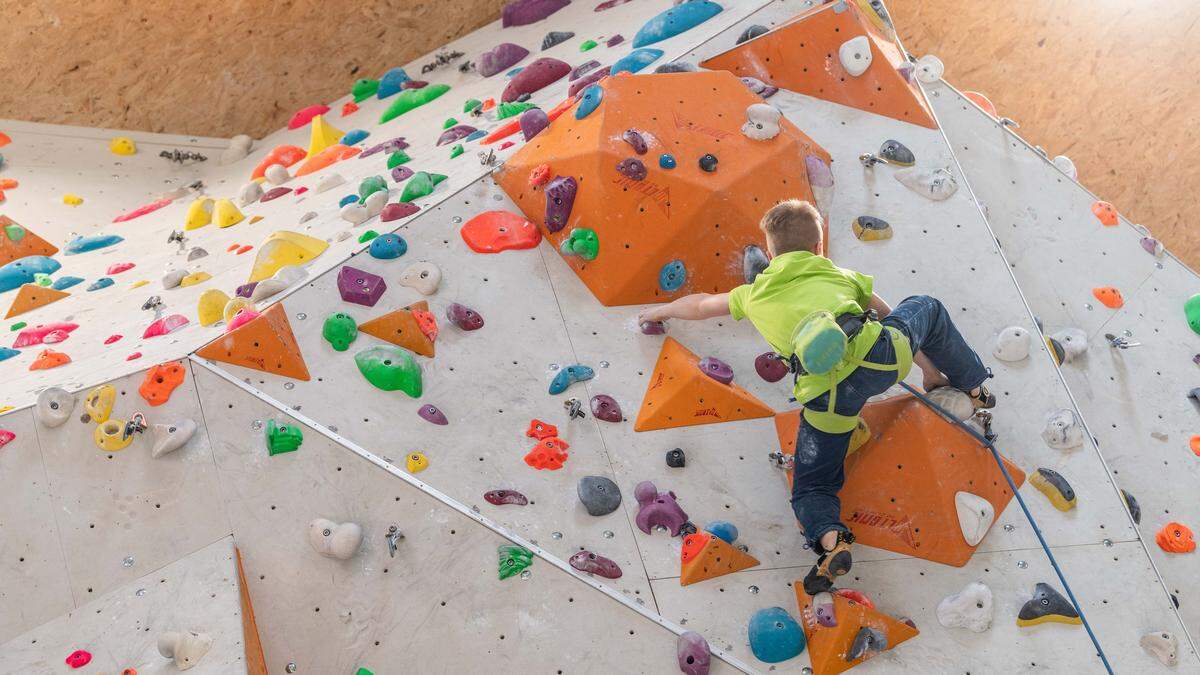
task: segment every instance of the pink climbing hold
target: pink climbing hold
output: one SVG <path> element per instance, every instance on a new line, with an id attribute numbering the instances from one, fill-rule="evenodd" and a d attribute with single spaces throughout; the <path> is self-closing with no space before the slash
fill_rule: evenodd
<path id="1" fill-rule="evenodd" d="M 623 420 L 623 416 L 620 406 L 614 398 L 606 394 L 599 394 L 592 397 L 590 404 L 593 415 L 596 419 L 607 422 L 618 423 Z"/>
<path id="2" fill-rule="evenodd" d="M 326 114 L 330 110 L 329 106 L 317 104 L 302 109 L 296 112 L 289 121 L 287 129 L 292 130 L 300 128 L 309 124 L 314 116 Z"/>
<path id="3" fill-rule="evenodd" d="M 13 345 L 13 348 L 21 348 L 43 344 L 46 337 L 51 333 L 58 331 L 69 334 L 72 331 L 78 328 L 78 324 L 72 323 L 59 323 L 42 324 L 32 327 L 26 328 L 20 331 Z"/>
<path id="4" fill-rule="evenodd" d="M 484 77 L 488 77 L 504 71 L 515 65 L 531 53 L 525 48 L 515 44 L 506 42 L 498 45 L 494 48 L 480 55 L 476 63 L 477 72 Z"/>
<path id="5" fill-rule="evenodd" d="M 65 341 L 69 336 L 68 332 L 61 330 L 52 330 L 44 336 L 43 343 L 46 344 L 56 344 Z"/>
<path id="6" fill-rule="evenodd" d="M 230 319 L 224 331 L 228 333 L 233 331 L 256 318 L 260 315 L 257 311 L 247 308 L 242 308 Z"/>
<path id="7" fill-rule="evenodd" d="M 114 263 L 107 268 L 106 275 L 115 275 L 133 268 L 135 264 L 131 262 L 123 262 L 121 263 Z"/>
<path id="8" fill-rule="evenodd" d="M 389 222 L 412 215 L 419 211 L 420 207 L 411 203 L 399 202 L 386 205 L 381 213 L 380 218 L 382 222 Z"/>
<path id="9" fill-rule="evenodd" d="M 423 419 L 435 425 L 444 426 L 450 423 L 442 411 L 432 404 L 424 404 L 418 411 L 418 415 Z"/>
<path id="10" fill-rule="evenodd" d="M 632 0 L 606 0 L 598 4 L 594 9 L 595 12 L 601 12 L 625 4 Z"/>
<path id="11" fill-rule="evenodd" d="M 485 322 L 482 316 L 470 308 L 458 303 L 452 303 L 447 307 L 446 314 L 448 320 L 462 330 L 467 331 L 472 331 L 477 330 L 483 326 Z"/>
<path id="12" fill-rule="evenodd" d="M 568 75 L 572 67 L 564 61 L 548 57 L 542 57 L 525 67 L 508 83 L 501 96 L 502 102 L 510 102 L 514 101 L 523 94 L 532 94 L 552 83 Z"/>
<path id="13" fill-rule="evenodd" d="M 499 149 L 502 151 L 511 147 L 516 144 L 512 141 L 506 141 L 501 145 Z"/>
<path id="14" fill-rule="evenodd" d="M 145 330 L 142 337 L 146 339 L 169 334 L 186 326 L 190 322 L 185 316 L 178 314 L 172 314 L 157 320 L 151 323 Z"/>
<path id="15" fill-rule="evenodd" d="M 134 352 L 126 357 L 126 361 L 130 361 L 138 359 L 142 357 L 142 352 Z"/>
<path id="16" fill-rule="evenodd" d="M 109 345 L 121 340 L 123 336 L 120 334 L 114 334 L 105 339 L 104 344 Z"/>
<path id="17" fill-rule="evenodd" d="M 90 663 L 92 659 L 92 655 L 88 652 L 84 650 L 76 650 L 66 657 L 65 662 L 67 665 L 74 669 L 80 668 Z"/>
<path id="18" fill-rule="evenodd" d="M 172 203 L 173 200 L 169 198 L 163 198 L 137 208 L 124 214 L 120 215 L 113 219 L 113 223 L 125 222 L 142 216 L 162 208 Z"/>
<path id="19" fill-rule="evenodd" d="M 0 448 L 2 448 L 10 442 L 15 439 L 16 436 L 14 432 L 4 429 L 0 429 Z"/>
<path id="20" fill-rule="evenodd" d="M 639 324 L 639 328 L 642 333 L 646 335 L 659 335 L 666 334 L 667 330 L 667 324 L 663 321 L 644 321 Z"/>
<path id="21" fill-rule="evenodd" d="M 614 561 L 586 550 L 583 550 L 571 556 L 569 563 L 572 567 L 580 571 L 609 579 L 616 579 L 622 577 L 622 571 L 619 565 Z"/>
<path id="22" fill-rule="evenodd" d="M 494 210 L 481 213 L 473 217 L 462 226 L 460 233 L 463 239 L 472 250 L 478 253 L 497 253 L 507 250 L 514 250 L 534 248 L 540 243 L 542 237 L 539 229 L 530 221 L 520 215 L 506 211 Z"/>
<path id="23" fill-rule="evenodd" d="M 571 0 L 514 0 L 503 7 L 502 14 L 502 27 L 522 26 L 538 22 L 567 6 Z"/>
<path id="24" fill-rule="evenodd" d="M 698 366 L 702 372 L 711 378 L 724 384 L 730 384 L 735 376 L 732 367 L 728 364 L 715 357 L 708 356 L 704 358 L 699 362 Z"/>
<path id="25" fill-rule="evenodd" d="M 570 84 L 568 91 L 568 98 L 574 98 L 580 91 L 604 78 L 610 74 L 611 66 L 606 66 L 597 69 L 587 75 L 576 80 Z"/>
<path id="26" fill-rule="evenodd" d="M 546 113 L 539 108 L 532 108 L 523 112 L 519 118 L 519 124 L 525 140 L 529 141 L 549 125 L 550 121 Z"/>

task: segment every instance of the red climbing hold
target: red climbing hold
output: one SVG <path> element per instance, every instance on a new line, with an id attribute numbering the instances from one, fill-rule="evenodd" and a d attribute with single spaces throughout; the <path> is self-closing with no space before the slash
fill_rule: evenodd
<path id="1" fill-rule="evenodd" d="M 1169 522 L 1157 533 L 1155 538 L 1157 543 L 1164 551 L 1172 553 L 1189 553 L 1195 551 L 1196 545 L 1192 531 L 1184 524 L 1177 522 Z"/>
<path id="2" fill-rule="evenodd" d="M 106 274 L 111 275 L 115 275 L 133 268 L 135 264 L 131 262 L 123 262 L 121 263 L 114 263 L 107 268 Z"/>
<path id="3" fill-rule="evenodd" d="M 2 448 L 10 442 L 16 438 L 15 434 L 11 431 L 4 429 L 0 429 L 0 448 Z"/>
<path id="4" fill-rule="evenodd" d="M 13 344 L 13 348 L 18 349 L 43 344 L 51 333 L 63 333 L 68 334 L 77 328 L 79 324 L 56 322 L 47 324 L 41 324 L 21 330 Z"/>
<path id="5" fill-rule="evenodd" d="M 126 361 L 130 361 L 138 359 L 142 357 L 142 352 L 134 352 L 126 357 Z"/>
<path id="6" fill-rule="evenodd" d="M 114 334 L 105 339 L 104 344 L 109 345 L 115 343 L 124 337 L 120 334 Z"/>
<path id="7" fill-rule="evenodd" d="M 495 210 L 481 213 L 473 217 L 462 226 L 460 233 L 463 239 L 472 250 L 479 253 L 497 253 L 507 250 L 514 250 L 534 248 L 540 243 L 542 237 L 539 229 L 530 221 L 520 215 L 506 211 Z"/>
<path id="8" fill-rule="evenodd" d="M 561 469 L 568 456 L 567 449 L 571 446 L 559 438 L 548 438 L 541 441 L 525 456 L 524 460 L 529 466 L 541 470 L 554 470 Z"/>
<path id="9" fill-rule="evenodd" d="M 544 185 L 549 181 L 551 169 L 548 163 L 538 164 L 530 173 L 529 178 L 529 186 L 534 187 Z"/>
<path id="10" fill-rule="evenodd" d="M 410 306 L 410 310 L 413 317 L 416 321 L 419 329 L 431 343 L 436 341 L 439 331 L 436 319 L 433 313 L 428 311 L 426 302 L 422 301 Z"/>
<path id="11" fill-rule="evenodd" d="M 352 101 L 347 101 L 343 106 L 341 110 L 341 115 L 344 117 L 349 115 L 359 110 L 359 106 Z"/>
<path id="12" fill-rule="evenodd" d="M 1116 209 L 1112 204 L 1105 201 L 1096 201 L 1092 206 L 1092 212 L 1104 226 L 1114 226 L 1118 225 L 1118 217 Z"/>
<path id="13" fill-rule="evenodd" d="M 509 148 L 516 144 L 515 143 L 511 141 L 506 141 L 500 146 L 500 150 L 504 150 Z"/>
<path id="14" fill-rule="evenodd" d="M 298 111 L 293 115 L 288 124 L 288 129 L 293 130 L 307 125 L 311 122 L 312 118 L 318 115 L 323 115 L 331 109 L 325 105 L 317 104 L 302 109 Z"/>
<path id="15" fill-rule="evenodd" d="M 531 420 L 530 425 L 526 432 L 526 436 L 542 440 L 549 438 L 557 437 L 558 430 L 556 426 L 536 419 Z"/>
<path id="16" fill-rule="evenodd" d="M 112 222 L 116 223 L 128 221 L 139 217 L 162 208 L 172 203 L 173 200 L 169 198 L 163 198 L 137 208 L 114 218 Z"/>
<path id="17" fill-rule="evenodd" d="M 1118 309 L 1122 307 L 1124 303 L 1123 298 L 1119 290 L 1113 287 L 1099 287 L 1093 289 L 1093 293 L 1094 297 L 1107 307 L 1113 309 Z"/>
<path id="18" fill-rule="evenodd" d="M 88 664 L 92 659 L 92 655 L 88 652 L 84 650 L 76 650 L 66 657 L 65 662 L 67 665 L 74 669 L 80 668 Z"/>
<path id="19" fill-rule="evenodd" d="M 251 245 L 243 245 L 237 248 L 236 254 L 241 255 L 255 248 Z"/>
<path id="20" fill-rule="evenodd" d="M 189 321 L 185 316 L 178 314 L 172 314 L 157 320 L 151 323 L 145 330 L 142 337 L 145 339 L 169 334 L 187 325 Z"/>
<path id="21" fill-rule="evenodd" d="M 876 609 L 873 601 L 864 593 L 858 590 L 845 588 L 834 591 L 834 594 L 843 597 L 872 609 Z"/>
<path id="22" fill-rule="evenodd" d="M 251 177 L 253 179 L 263 178 L 267 168 L 274 164 L 279 164 L 285 167 L 289 167 L 305 158 L 307 154 L 306 150 L 297 146 L 291 145 L 280 145 L 271 150 L 255 168 L 252 172 Z"/>
<path id="23" fill-rule="evenodd" d="M 44 349 L 36 358 L 29 368 L 30 371 L 51 369 L 71 362 L 71 358 L 66 354 L 49 349 Z"/>

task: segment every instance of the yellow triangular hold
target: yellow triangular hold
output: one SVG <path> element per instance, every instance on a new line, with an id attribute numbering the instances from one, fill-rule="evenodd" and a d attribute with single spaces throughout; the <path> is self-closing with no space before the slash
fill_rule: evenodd
<path id="1" fill-rule="evenodd" d="M 194 230 L 212 223 L 213 200 L 209 198 L 198 198 L 191 203 L 188 208 L 185 219 L 185 230 Z"/>
<path id="2" fill-rule="evenodd" d="M 248 282 L 257 282 L 271 277 L 282 267 L 288 265 L 303 265 L 321 255 L 329 247 L 327 242 L 299 233 L 283 230 L 272 233 L 260 246 Z"/>
<path id="3" fill-rule="evenodd" d="M 307 153 L 306 159 L 314 156 L 329 147 L 335 145 L 344 136 L 344 132 L 339 130 L 325 120 L 323 115 L 317 115 L 311 120 L 310 129 L 310 142 Z"/>
<path id="4" fill-rule="evenodd" d="M 5 318 L 10 318 L 49 304 L 66 297 L 71 294 L 58 290 L 33 284 L 22 285 Z"/>
<path id="5" fill-rule="evenodd" d="M 228 199 L 219 199 L 214 202 L 212 220 L 220 228 L 226 228 L 241 222 L 245 217 L 233 202 Z"/>
<path id="6" fill-rule="evenodd" d="M 701 581 L 733 573 L 759 565 L 760 561 L 748 554 L 736 548 L 724 540 L 708 532 L 699 532 L 684 536 L 681 552 L 681 568 L 680 585 L 684 586 Z"/>
<path id="7" fill-rule="evenodd" d="M 229 295 L 218 289 L 210 289 L 203 292 L 198 299 L 198 321 L 203 326 L 209 326 L 223 319 L 223 309 L 229 301 Z"/>

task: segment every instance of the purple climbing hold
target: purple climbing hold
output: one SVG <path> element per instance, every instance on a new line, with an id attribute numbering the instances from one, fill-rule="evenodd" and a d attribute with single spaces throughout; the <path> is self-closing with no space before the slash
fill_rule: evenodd
<path id="1" fill-rule="evenodd" d="M 755 358 L 755 368 L 760 377 L 767 382 L 777 382 L 787 375 L 789 371 L 789 367 L 775 352 L 767 351 Z"/>
<path id="2" fill-rule="evenodd" d="M 519 119 L 520 128 L 526 141 L 531 139 L 549 125 L 550 121 L 546 113 L 539 108 L 530 108 L 522 113 Z"/>
<path id="3" fill-rule="evenodd" d="M 523 26 L 540 21 L 570 4 L 570 0 L 514 0 L 503 7 L 502 14 L 502 27 Z"/>
<path id="4" fill-rule="evenodd" d="M 251 282 L 237 287 L 235 291 L 235 296 L 239 297 L 250 298 L 258 282 Z"/>
<path id="5" fill-rule="evenodd" d="M 667 330 L 667 324 L 663 321 L 642 321 L 639 326 L 641 332 L 646 335 L 659 335 L 666 334 Z"/>
<path id="6" fill-rule="evenodd" d="M 680 635 L 677 641 L 677 655 L 680 671 L 686 675 L 708 675 L 711 657 L 711 652 L 708 644 L 704 637 L 693 631 L 686 631 Z"/>
<path id="7" fill-rule="evenodd" d="M 260 203 L 263 203 L 271 201 L 291 192 L 292 192 L 292 188 L 281 186 L 275 187 L 267 191 L 260 199 Z"/>
<path id="8" fill-rule="evenodd" d="M 495 505 L 516 505 L 523 506 L 528 505 L 529 501 L 526 496 L 519 492 L 514 490 L 504 489 L 499 489 L 486 492 L 483 498 L 489 503 Z"/>
<path id="9" fill-rule="evenodd" d="M 600 66 L 600 62 L 596 60 L 590 60 L 574 68 L 569 75 L 569 81 L 573 81 L 577 79 L 594 68 Z"/>
<path id="10" fill-rule="evenodd" d="M 569 560 L 570 565 L 577 570 L 610 579 L 616 579 L 622 577 L 622 571 L 618 564 L 610 559 L 595 554 L 587 550 L 583 550 L 571 556 Z"/>
<path id="11" fill-rule="evenodd" d="M 638 155 L 645 154 L 648 150 L 648 145 L 641 133 L 634 129 L 627 129 L 622 135 L 622 139 L 631 146 Z"/>
<path id="12" fill-rule="evenodd" d="M 647 174 L 647 170 L 644 164 L 639 160 L 635 158 L 626 158 L 617 164 L 616 168 L 617 172 L 630 179 L 636 181 L 640 181 L 646 178 Z"/>
<path id="13" fill-rule="evenodd" d="M 577 190 L 577 182 L 572 176 L 557 176 L 545 187 L 546 203 L 545 225 L 551 233 L 556 233 L 564 228 L 571 213 Z"/>
<path id="14" fill-rule="evenodd" d="M 587 87 L 597 82 L 610 74 L 611 66 L 599 68 L 569 84 L 568 97 L 574 98 L 578 92 Z"/>
<path id="15" fill-rule="evenodd" d="M 699 367 L 703 373 L 715 380 L 724 384 L 730 384 L 735 376 L 732 367 L 723 361 L 715 357 L 708 356 L 703 358 L 699 363 Z"/>
<path id="16" fill-rule="evenodd" d="M 413 170 L 407 166 L 401 165 L 392 169 L 391 174 L 393 181 L 397 183 L 404 181 L 414 174 Z"/>
<path id="17" fill-rule="evenodd" d="M 337 284 L 340 295 L 344 301 L 371 307 L 375 305 L 386 290 L 386 283 L 383 278 L 378 275 L 361 270 L 345 264 L 338 273 Z"/>
<path id="18" fill-rule="evenodd" d="M 479 329 L 484 325 L 484 321 L 483 317 L 473 310 L 465 306 L 458 303 L 452 303 L 447 307 L 446 314 L 448 320 L 459 328 L 465 331 L 473 331 Z"/>
<path id="19" fill-rule="evenodd" d="M 606 47 L 613 47 L 624 42 L 625 38 L 620 34 L 616 34 L 608 39 L 606 42 Z"/>
<path id="20" fill-rule="evenodd" d="M 395 137 L 363 150 L 358 156 L 361 159 L 382 152 L 392 153 L 401 150 L 407 149 L 410 145 L 401 137 Z"/>
<path id="21" fill-rule="evenodd" d="M 829 166 L 823 159 L 815 155 L 810 154 L 805 157 L 806 168 L 809 182 L 811 186 L 823 188 L 833 187 L 834 183 L 833 175 Z"/>
<path id="22" fill-rule="evenodd" d="M 622 412 L 618 403 L 613 397 L 605 394 L 599 394 L 592 397 L 590 403 L 591 409 L 595 418 L 602 421 L 617 423 L 623 420 Z"/>
<path id="23" fill-rule="evenodd" d="M 825 627 L 836 627 L 837 623 L 834 599 L 830 592 L 821 592 L 812 597 L 812 606 L 817 620 L 819 624 Z"/>
<path id="24" fill-rule="evenodd" d="M 410 203 L 401 202 L 387 204 L 383 209 L 380 216 L 381 221 L 388 222 L 400 219 L 414 214 L 420 210 L 420 207 Z"/>
<path id="25" fill-rule="evenodd" d="M 529 54 L 528 50 L 516 44 L 505 42 L 488 51 L 481 54 L 476 63 L 476 68 L 480 75 L 488 77 L 504 71 L 515 65 Z"/>
<path id="26" fill-rule="evenodd" d="M 475 127 L 463 124 L 458 124 L 443 132 L 437 140 L 436 145 L 440 146 L 457 142 L 478 130 Z"/>
<path id="27" fill-rule="evenodd" d="M 516 76 L 511 79 L 501 95 L 502 102 L 511 102 L 516 100 L 523 94 L 531 94 L 568 75 L 572 67 L 564 61 L 548 57 L 542 57 L 522 69 Z"/>
<path id="28" fill-rule="evenodd" d="M 430 404 L 424 404 L 418 410 L 418 415 L 425 420 L 436 425 L 444 426 L 449 424 L 448 420 L 442 411 L 435 406 Z"/>
<path id="29" fill-rule="evenodd" d="M 639 506 L 639 510 L 635 520 L 638 528 L 646 534 L 650 534 L 653 527 L 661 526 L 669 530 L 672 536 L 678 536 L 681 528 L 688 520 L 688 516 L 677 503 L 676 498 L 673 492 L 659 492 L 653 483 L 649 481 L 643 481 L 636 486 L 634 494 Z"/>
<path id="30" fill-rule="evenodd" d="M 742 83 L 754 93 L 760 96 L 764 99 L 768 98 L 778 92 L 778 88 L 768 84 L 754 77 L 740 77 Z"/>

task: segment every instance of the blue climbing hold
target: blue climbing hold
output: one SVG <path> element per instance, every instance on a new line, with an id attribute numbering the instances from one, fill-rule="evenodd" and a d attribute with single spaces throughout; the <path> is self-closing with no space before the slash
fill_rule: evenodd
<path id="1" fill-rule="evenodd" d="M 678 290 L 685 283 L 687 274 L 686 268 L 681 260 L 673 260 L 664 265 L 660 270 L 659 279 L 660 288 L 664 291 L 671 292 Z"/>
<path id="2" fill-rule="evenodd" d="M 387 71 L 380 79 L 377 96 L 380 100 L 399 93 L 402 89 L 403 83 L 411 79 L 404 70 L 403 68 L 397 67 Z"/>
<path id="3" fill-rule="evenodd" d="M 623 57 L 614 63 L 610 70 L 610 75 L 615 75 L 621 72 L 637 73 L 661 57 L 665 53 L 661 50 L 652 48 L 637 49 Z"/>
<path id="4" fill-rule="evenodd" d="M 52 288 L 56 290 L 64 290 L 85 281 L 83 278 L 74 276 L 63 276 L 53 282 Z"/>
<path id="5" fill-rule="evenodd" d="M 0 347 L 0 362 L 17 355 L 21 353 L 19 350 L 4 347 Z"/>
<path id="6" fill-rule="evenodd" d="M 673 155 L 666 153 L 659 156 L 659 166 L 664 169 L 672 169 L 677 166 L 677 162 Z"/>
<path id="7" fill-rule="evenodd" d="M 637 32 L 632 42 L 634 48 L 643 47 L 672 37 L 693 28 L 715 16 L 723 10 L 722 6 L 714 2 L 703 0 L 696 0 L 673 6 L 652 18 Z"/>
<path id="8" fill-rule="evenodd" d="M 731 522 L 718 520 L 710 522 L 704 529 L 711 534 L 725 541 L 726 543 L 733 544 L 738 537 L 738 530 Z"/>
<path id="9" fill-rule="evenodd" d="M 361 142 L 369 136 L 369 132 L 361 129 L 353 129 L 353 130 L 346 132 L 338 142 L 342 145 L 351 146 Z"/>
<path id="10" fill-rule="evenodd" d="M 393 233 L 388 233 L 377 237 L 372 240 L 369 248 L 369 252 L 371 256 L 377 259 L 394 259 L 404 255 L 407 251 L 407 242 L 400 236 Z"/>
<path id="11" fill-rule="evenodd" d="M 592 84 L 583 91 L 580 101 L 575 111 L 575 117 L 577 120 L 585 118 L 593 112 L 599 106 L 603 99 L 604 91 L 598 84 Z"/>
<path id="12" fill-rule="evenodd" d="M 44 256 L 29 256 L 8 263 L 0 267 L 0 293 L 14 289 L 28 283 L 34 283 L 36 275 L 40 273 L 47 274 L 52 274 L 61 268 L 61 264 L 54 259 Z"/>
<path id="13" fill-rule="evenodd" d="M 482 138 L 487 135 L 487 130 L 479 129 L 464 138 L 464 142 L 468 142 Z"/>
<path id="14" fill-rule="evenodd" d="M 347 205 L 348 204 L 355 203 L 359 201 L 359 196 L 355 194 L 351 194 L 343 197 L 339 202 L 339 208 Z"/>
<path id="15" fill-rule="evenodd" d="M 575 364 L 561 369 L 553 379 L 549 387 L 549 393 L 554 395 L 564 392 L 572 383 L 588 380 L 595 376 L 592 368 L 579 364 Z"/>
<path id="16" fill-rule="evenodd" d="M 123 241 L 123 237 L 115 235 L 88 235 L 86 236 L 77 236 L 65 245 L 63 252 L 64 255 L 74 255 L 108 247 L 114 245 Z"/>
<path id="17" fill-rule="evenodd" d="M 114 283 L 113 279 L 107 277 L 103 277 L 92 283 L 86 290 L 90 292 L 103 289 L 113 285 Z"/>
<path id="18" fill-rule="evenodd" d="M 504 77 L 510 78 L 514 77 L 522 71 L 525 67 L 516 67 L 506 73 Z"/>
<path id="19" fill-rule="evenodd" d="M 795 657 L 805 649 L 806 641 L 800 626 L 782 607 L 772 607 L 757 611 L 750 619 L 748 630 L 751 648 L 756 658 L 766 663 L 778 663 Z"/>

